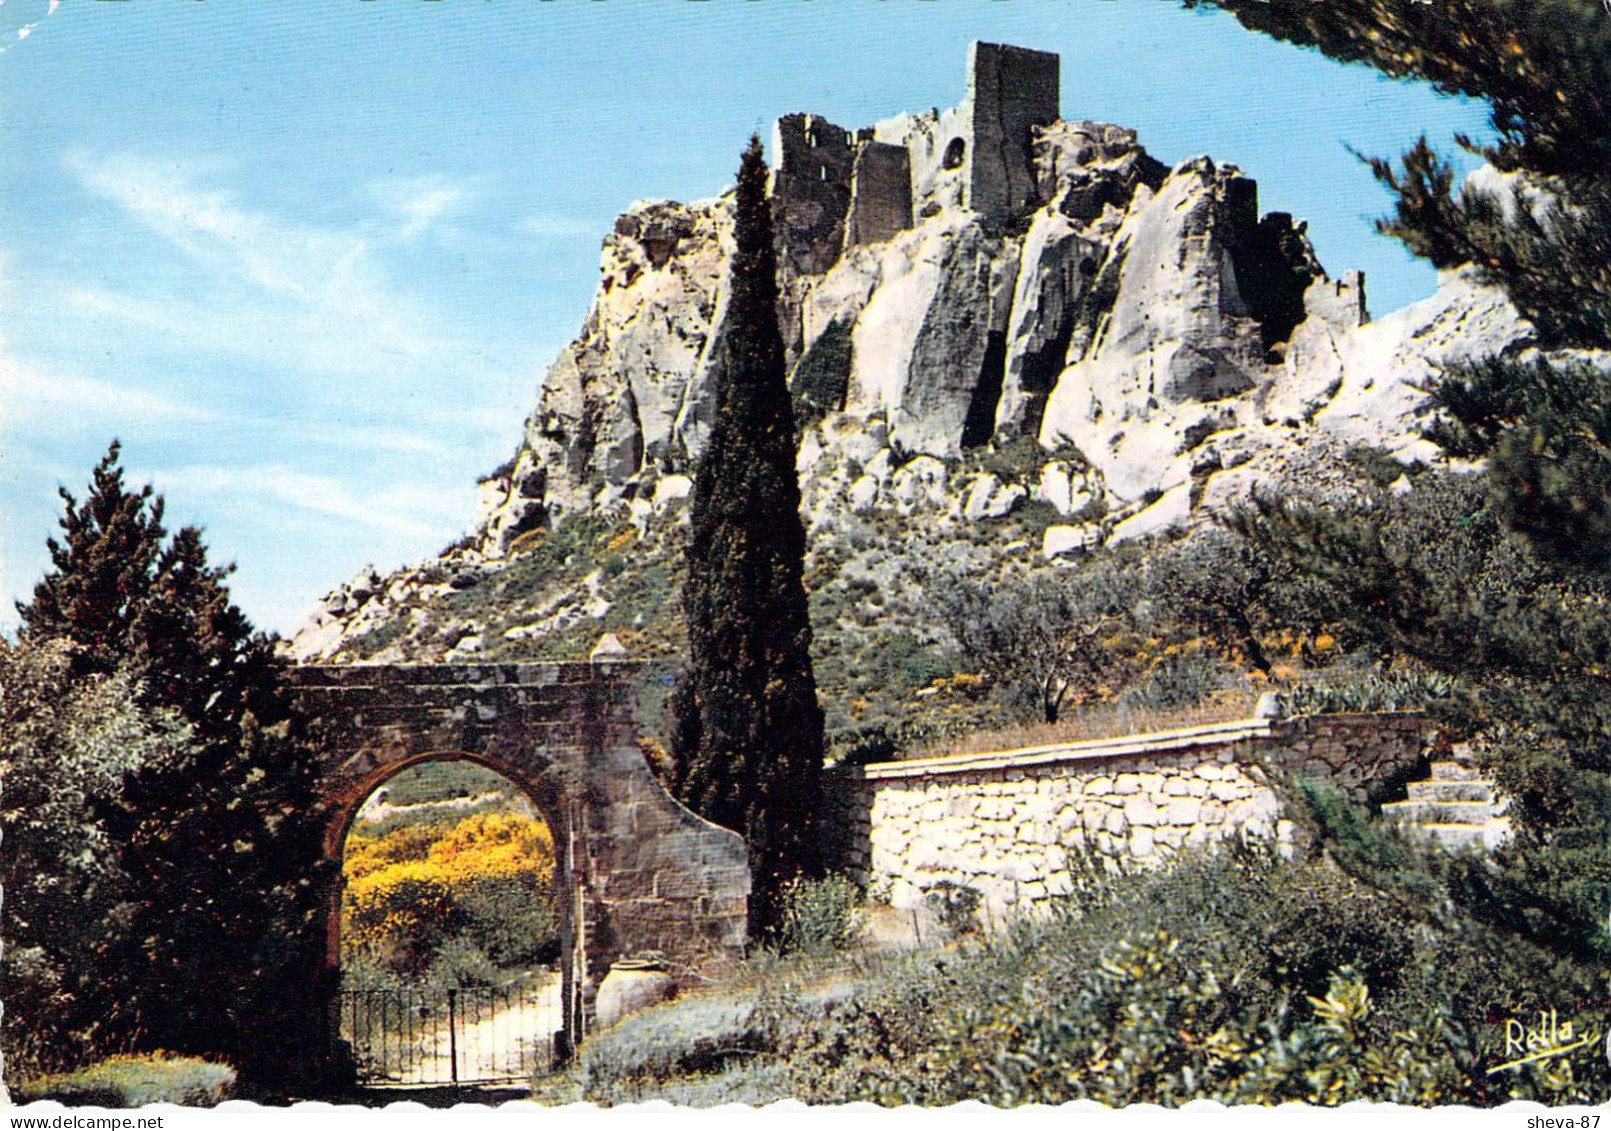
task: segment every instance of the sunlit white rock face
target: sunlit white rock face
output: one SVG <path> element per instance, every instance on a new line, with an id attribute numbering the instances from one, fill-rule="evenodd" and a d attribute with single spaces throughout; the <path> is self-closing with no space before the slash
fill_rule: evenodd
<path id="1" fill-rule="evenodd" d="M 780 262 L 780 316 L 801 425 L 800 467 L 808 530 L 825 531 L 848 514 L 932 515 L 938 523 L 978 527 L 1024 505 L 1049 504 L 1067 529 L 1048 539 L 1043 560 L 1065 565 L 1101 544 L 1193 524 L 1271 481 L 1326 482 L 1326 467 L 1352 444 L 1381 445 L 1407 461 L 1431 455 L 1415 414 L 1441 364 L 1532 348 L 1532 330 L 1501 293 L 1466 272 L 1446 274 L 1434 297 L 1372 322 L 1360 274 L 1329 275 L 1318 262 L 1302 222 L 1280 212 L 1261 214 L 1256 182 L 1237 168 L 1197 156 L 1168 169 L 1147 155 L 1133 131 L 1104 123 L 1056 120 L 1043 90 L 1028 98 L 1013 83 L 1056 78 L 1056 58 L 989 45 L 970 56 L 969 96 L 956 111 L 901 116 L 859 131 L 805 114 L 779 121 L 773 188 Z M 618 516 L 639 530 L 678 518 L 708 432 L 719 385 L 732 209 L 729 199 L 633 204 L 603 242 L 599 289 L 578 335 L 549 370 L 515 456 L 482 484 L 482 511 L 455 560 L 493 569 L 522 535 L 588 513 Z M 349 594 L 315 616 L 294 649 L 326 656 L 355 625 L 381 615 Z M 1007 446 L 1028 463 L 1006 481 L 967 456 Z M 989 161 L 970 159 L 982 135 L 1000 143 Z M 1025 127 L 1005 145 L 1001 122 Z"/>

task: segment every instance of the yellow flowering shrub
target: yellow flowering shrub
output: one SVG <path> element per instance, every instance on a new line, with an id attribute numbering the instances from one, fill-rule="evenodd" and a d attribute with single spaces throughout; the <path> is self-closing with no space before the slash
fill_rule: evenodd
<path id="1" fill-rule="evenodd" d="M 418 965 L 445 940 L 475 925 L 473 907 L 482 909 L 488 901 L 479 897 L 491 883 L 546 896 L 550 888 L 555 858 L 552 838 L 545 824 L 513 811 L 473 814 L 450 827 L 415 825 L 398 828 L 376 838 L 355 833 L 348 838 L 344 864 L 345 889 L 342 919 L 343 949 L 349 953 L 371 952 L 408 965 Z"/>

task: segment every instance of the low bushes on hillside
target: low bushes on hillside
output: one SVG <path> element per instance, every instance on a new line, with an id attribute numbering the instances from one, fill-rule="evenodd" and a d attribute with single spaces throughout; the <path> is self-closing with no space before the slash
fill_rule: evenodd
<path id="1" fill-rule="evenodd" d="M 663 1097 L 684 1103 L 765 1102 L 788 1097 L 816 1103 L 948 1104 L 974 1098 L 1002 1106 L 1091 1098 L 1114 1106 L 1148 1102 L 1174 1106 L 1199 1097 L 1240 1104 L 1378 1102 L 1491 1105 L 1520 1097 L 1554 1103 L 1603 1101 L 1611 1084 L 1604 1057 L 1585 1053 L 1489 1074 L 1505 1057 L 1506 1017 L 1532 1023 L 1544 992 L 1561 1002 L 1595 1002 L 1594 971 L 1563 969 L 1554 956 L 1511 935 L 1491 934 L 1447 903 L 1366 886 L 1323 860 L 1296 862 L 1241 847 L 1183 860 L 1169 872 L 1087 878 L 1050 918 L 1020 923 L 1005 937 L 848 969 L 843 961 L 822 978 L 774 976 L 748 995 L 731 989 L 644 1013 L 585 1046 L 572 1081 L 584 1098 L 607 1104 Z M 1604 1008 L 1576 1007 L 1573 1020 L 1585 1030 L 1604 1030 Z"/>
<path id="2" fill-rule="evenodd" d="M 115 1056 L 78 1071 L 24 1081 L 16 1087 L 14 1098 L 23 1103 L 39 1100 L 52 1100 L 73 1105 L 90 1105 L 109 1108 L 131 1108 L 160 1103 L 204 1107 L 213 1107 L 234 1095 L 235 1071 L 227 1065 L 197 1059 L 154 1054 L 135 1056 Z"/>
<path id="3" fill-rule="evenodd" d="M 551 906 L 554 846 L 546 825 L 514 812 L 474 813 L 448 828 L 427 824 L 402 826 L 377 837 L 355 834 L 348 839 L 345 863 L 346 886 L 342 927 L 344 959 L 365 957 L 396 973 L 418 975 L 435 962 L 450 941 L 463 938 L 497 967 L 512 967 L 547 960 L 558 941 L 558 924 Z M 455 965 L 467 974 L 479 968 L 459 948 Z"/>

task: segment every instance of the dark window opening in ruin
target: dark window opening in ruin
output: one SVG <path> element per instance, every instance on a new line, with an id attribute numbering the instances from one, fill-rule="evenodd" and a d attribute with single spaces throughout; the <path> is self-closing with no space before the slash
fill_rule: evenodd
<path id="1" fill-rule="evenodd" d="M 994 433 L 996 415 L 1003 388 L 1007 358 L 1006 335 L 999 331 L 991 331 L 988 336 L 978 382 L 975 388 L 964 424 L 961 442 L 963 448 L 976 448 L 988 443 Z"/>
<path id="2" fill-rule="evenodd" d="M 1249 311 L 1259 323 L 1262 344 L 1266 351 L 1288 341 L 1294 329 L 1306 316 L 1304 293 L 1317 276 L 1318 267 L 1299 226 L 1293 224 L 1289 215 L 1271 212 L 1250 228 L 1244 227 L 1231 244 L 1232 261 L 1238 288 Z"/>
<path id="3" fill-rule="evenodd" d="M 947 170 L 960 168 L 964 161 L 966 146 L 965 141 L 961 138 L 954 138 L 948 145 L 944 155 L 943 166 Z"/>
<path id="4" fill-rule="evenodd" d="M 554 1034 L 563 1028 L 561 973 L 562 910 L 555 840 L 545 816 L 525 790 L 503 775 L 463 757 L 451 756 L 412 764 L 378 786 L 359 807 L 342 842 L 342 892 L 339 910 L 340 1036 L 361 1079 L 371 1084 L 444 1084 L 469 1080 L 523 1079 L 552 1060 Z"/>

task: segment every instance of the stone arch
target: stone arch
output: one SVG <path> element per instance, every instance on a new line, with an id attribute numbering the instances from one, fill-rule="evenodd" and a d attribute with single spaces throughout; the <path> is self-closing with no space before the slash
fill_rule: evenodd
<path id="1" fill-rule="evenodd" d="M 413 766 L 442 761 L 471 762 L 498 774 L 525 795 L 542 815 L 554 844 L 555 863 L 551 892 L 560 926 L 560 954 L 559 963 L 562 1027 L 567 1042 L 574 1046 L 586 1030 L 587 1010 L 590 1001 L 585 933 L 576 929 L 585 919 L 571 881 L 572 814 L 574 803 L 551 775 L 540 772 L 533 776 L 520 767 L 484 753 L 448 749 L 405 754 L 357 774 L 335 774 L 326 781 L 324 860 L 334 865 L 324 903 L 325 927 L 325 980 L 334 987 L 340 985 L 341 957 L 341 909 L 345 887 L 343 866 L 346 840 L 365 800 L 388 781 Z"/>
<path id="2" fill-rule="evenodd" d="M 953 137 L 947 145 L 943 157 L 943 168 L 949 170 L 960 169 L 964 164 L 966 152 L 966 140 L 961 137 Z"/>
<path id="3" fill-rule="evenodd" d="M 435 664 L 302 666 L 291 670 L 290 681 L 308 724 L 308 737 L 321 752 L 320 797 L 326 827 L 326 859 L 337 863 L 357 808 L 374 789 L 411 764 L 446 759 L 474 761 L 509 779 L 542 810 L 554 837 L 560 875 L 565 1037 L 572 1046 L 589 1031 L 595 990 L 612 962 L 654 951 L 685 971 L 733 958 L 744 947 L 749 879 L 746 848 L 737 834 L 704 821 L 671 798 L 651 772 L 638 745 L 637 703 L 646 686 L 666 683 L 668 676 L 652 666 L 611 659 L 590 663 L 457 665 Z M 321 983 L 333 996 L 339 973 L 339 873 L 325 905 L 329 918 Z"/>

